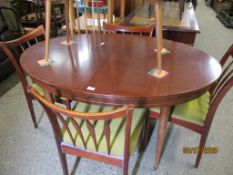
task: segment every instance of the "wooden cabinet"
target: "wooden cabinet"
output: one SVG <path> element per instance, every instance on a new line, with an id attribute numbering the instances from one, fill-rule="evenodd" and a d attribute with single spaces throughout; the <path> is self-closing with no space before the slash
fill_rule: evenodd
<path id="1" fill-rule="evenodd" d="M 167 39 L 192 45 L 194 45 L 196 34 L 200 33 L 198 23 L 196 18 L 194 9 L 189 7 L 193 5 L 190 4 L 192 3 L 186 3 L 183 15 L 183 20 L 179 22 L 179 17 L 178 2 L 169 2 L 167 1 L 163 3 L 163 35 L 165 39 Z M 145 3 L 144 5 L 131 12 L 131 14 L 126 17 L 121 23 L 121 25 L 137 26 L 138 25 L 150 25 L 154 26 L 155 25 L 155 21 L 150 19 L 148 19 L 149 9 L 149 3 Z M 176 7 L 178 8 L 173 8 Z"/>

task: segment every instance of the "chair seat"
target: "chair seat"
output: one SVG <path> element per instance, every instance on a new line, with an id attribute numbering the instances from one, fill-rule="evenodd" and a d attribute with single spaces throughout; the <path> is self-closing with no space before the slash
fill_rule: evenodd
<path id="1" fill-rule="evenodd" d="M 120 156 L 124 155 L 124 149 L 125 127 L 125 118 L 117 118 L 119 119 L 114 119 L 109 123 L 110 129 L 110 143 L 111 147 L 110 154 L 113 155 L 118 155 Z M 139 136 L 144 124 L 144 117 L 146 110 L 142 108 L 135 108 L 133 115 L 132 123 L 131 127 L 130 146 L 130 153 L 133 151 L 136 144 Z M 104 120 L 100 120 L 95 123 L 93 121 L 92 124 L 94 127 L 96 135 L 96 139 L 99 146 L 98 152 L 103 153 L 108 153 L 106 144 L 106 140 L 104 134 Z M 63 127 L 63 143 L 67 144 L 71 146 L 75 146 L 81 149 L 85 149 L 83 143 L 72 123 L 68 120 L 69 124 L 68 125 L 75 140 L 75 145 L 73 145 L 72 141 L 67 131 Z M 105 112 L 114 110 L 114 108 L 109 106 L 91 105 L 84 103 L 79 102 L 75 108 L 75 111 L 82 112 Z M 81 127 L 84 139 L 87 143 L 87 150 L 96 151 L 94 142 L 92 138 L 89 133 L 87 126 L 86 128 L 86 123 L 82 120 L 76 118 L 76 121 Z"/>
<path id="2" fill-rule="evenodd" d="M 32 83 L 32 88 L 36 90 L 41 96 L 44 96 L 44 92 L 42 88 L 35 83 L 33 85 Z"/>
<path id="3" fill-rule="evenodd" d="M 208 91 L 207 93 L 206 93 L 198 98 L 188 102 L 175 106 L 175 107 L 172 113 L 172 117 L 177 119 L 200 125 L 203 126 L 204 124 L 205 118 L 209 108 L 210 95 Z M 160 108 L 151 108 L 150 110 L 153 112 L 160 113 Z"/>

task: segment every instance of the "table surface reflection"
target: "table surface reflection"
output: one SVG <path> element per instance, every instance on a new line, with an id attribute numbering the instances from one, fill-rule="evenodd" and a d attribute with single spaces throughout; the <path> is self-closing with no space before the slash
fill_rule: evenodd
<path id="1" fill-rule="evenodd" d="M 59 89 L 63 95 L 67 95 L 74 98 L 103 103 L 109 103 L 124 104 L 131 103 L 140 106 L 152 106 L 171 105 L 184 102 L 192 99 L 204 93 L 209 87 L 220 76 L 221 70 L 220 64 L 211 56 L 196 48 L 181 43 L 164 40 L 164 46 L 172 52 L 163 56 L 163 70 L 170 72 L 166 77 L 159 79 L 149 75 L 148 71 L 158 66 L 155 50 L 156 46 L 154 38 L 135 36 L 136 35 L 101 34 L 91 34 L 87 35 L 78 35 L 73 38 L 75 42 L 69 46 L 62 44 L 66 37 L 60 37 L 52 39 L 50 43 L 50 57 L 54 62 L 48 66 L 42 67 L 36 62 L 44 57 L 45 43 L 41 42 L 27 49 L 22 55 L 20 61 L 23 69 L 39 83 L 44 83 Z M 102 41 L 106 44 L 101 45 Z"/>

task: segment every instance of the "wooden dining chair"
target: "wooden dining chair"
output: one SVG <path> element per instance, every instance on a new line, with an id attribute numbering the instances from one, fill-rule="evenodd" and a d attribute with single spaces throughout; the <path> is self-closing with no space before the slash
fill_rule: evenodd
<path id="1" fill-rule="evenodd" d="M 128 175 L 128 167 L 129 157 L 132 152 L 133 151 L 138 139 L 141 135 L 144 124 L 144 119 L 145 109 L 140 108 L 134 109 L 132 105 L 126 105 L 119 108 L 115 108 L 111 106 L 103 106 L 79 102 L 75 108 L 75 111 L 62 108 L 48 101 L 33 89 L 29 87 L 28 90 L 41 104 L 46 112 L 52 127 L 57 145 L 58 152 L 64 175 L 68 175 L 68 169 L 66 159 L 66 154 L 70 154 L 75 156 L 82 157 L 99 161 L 119 167 L 123 167 L 123 174 Z"/>
<path id="2" fill-rule="evenodd" d="M 31 115 L 33 123 L 35 128 L 37 128 L 37 124 L 35 116 L 35 113 L 33 108 L 32 99 L 31 95 L 27 93 L 26 88 L 28 86 L 28 82 L 25 76 L 25 74 L 21 67 L 19 63 L 19 59 L 20 55 L 25 49 L 25 48 L 30 47 L 32 43 L 37 43 L 38 41 L 37 37 L 43 37 L 44 35 L 44 30 L 43 26 L 40 26 L 36 28 L 36 29 L 29 33 L 21 37 L 11 41 L 5 42 L 0 42 L 0 48 L 3 50 L 10 60 L 15 69 L 17 74 L 19 78 L 25 95 L 27 102 Z M 32 86 L 35 87 L 42 95 L 43 93 L 43 92 L 41 88 L 35 84 Z"/>
<path id="3" fill-rule="evenodd" d="M 115 32 L 113 33 L 119 32 L 123 34 L 133 34 L 146 35 L 150 35 L 148 36 L 152 37 L 153 31 L 153 27 L 149 25 L 145 26 L 126 26 L 111 24 L 107 23 L 103 23 L 103 28 L 104 32 L 108 32 L 110 33 Z"/>
<path id="4" fill-rule="evenodd" d="M 27 93 L 26 88 L 29 84 L 25 76 L 26 76 L 22 68 L 19 63 L 19 59 L 22 52 L 27 48 L 36 43 L 37 43 L 44 38 L 44 29 L 42 25 L 23 36 L 14 40 L 9 41 L 5 42 L 0 42 L 0 47 L 8 57 L 16 71 L 21 83 L 26 99 L 31 115 L 32 120 L 35 128 L 39 127 L 38 126 L 36 120 L 35 113 L 33 108 L 32 97 L 31 95 Z M 42 88 L 45 88 L 50 96 L 51 96 L 51 101 L 59 102 L 60 103 L 65 104 L 65 108 L 70 108 L 70 101 L 57 95 L 56 90 L 55 88 L 49 87 L 48 86 Z M 41 87 L 34 83 L 34 84 L 31 85 L 42 95 L 44 95 L 44 91 Z"/>
<path id="5" fill-rule="evenodd" d="M 171 122 L 182 126 L 200 134 L 201 136 L 195 165 L 196 169 L 199 165 L 199 164 L 205 145 L 208 134 L 217 108 L 224 97 L 227 93 L 233 86 L 233 44 L 232 44 L 220 61 L 223 71 L 220 77 L 215 84 L 210 87 L 209 91 L 200 97 L 191 101 L 175 106 L 173 111 L 169 120 Z M 152 108 L 151 110 L 150 117 L 156 119 L 160 119 L 159 108 Z"/>

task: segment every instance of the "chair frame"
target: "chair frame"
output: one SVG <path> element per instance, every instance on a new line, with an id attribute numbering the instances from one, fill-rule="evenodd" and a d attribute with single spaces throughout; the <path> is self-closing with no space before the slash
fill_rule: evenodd
<path id="1" fill-rule="evenodd" d="M 20 65 L 18 60 L 16 59 L 15 54 L 19 59 L 20 55 L 18 52 L 12 53 L 11 49 L 16 49 L 20 48 L 18 46 L 24 51 L 24 49 L 22 45 L 23 43 L 27 43 L 29 47 L 31 43 L 27 42 L 31 40 L 39 41 L 36 38 L 44 35 L 44 30 L 43 26 L 40 26 L 36 28 L 36 29 L 29 33 L 21 37 L 11 41 L 5 42 L 0 42 L 0 48 L 3 49 L 3 50 L 10 60 L 15 69 L 17 74 L 19 78 L 25 95 L 26 99 L 30 112 L 33 123 L 35 128 L 39 127 L 38 126 L 36 120 L 35 113 L 33 107 L 32 98 L 30 94 L 28 93 L 27 92 L 26 88 L 28 85 L 28 83 L 26 79 L 26 76 L 23 70 Z"/>
<path id="2" fill-rule="evenodd" d="M 26 79 L 26 75 L 23 70 L 19 62 L 19 58 L 21 53 L 20 49 L 23 53 L 26 48 L 31 46 L 30 40 L 31 41 L 35 40 L 35 43 L 39 43 L 38 38 L 42 36 L 44 37 L 45 33 L 44 27 L 41 25 L 36 28 L 30 32 L 25 35 L 11 41 L 4 42 L 0 42 L 0 48 L 3 49 L 3 50 L 10 60 L 12 64 L 15 69 L 22 86 L 26 99 L 30 112 L 33 123 L 35 128 L 39 127 L 38 126 L 36 119 L 32 101 L 33 97 L 27 92 L 28 82 Z M 67 109 L 71 109 L 70 103 L 71 101 L 67 99 L 63 98 L 59 98 L 59 91 L 54 87 L 43 84 L 39 84 L 42 88 L 44 91 L 45 95 L 50 101 L 54 103 L 55 102 L 61 103 L 65 105 Z M 35 82 L 37 81 L 31 77 L 32 81 Z"/>
<path id="3" fill-rule="evenodd" d="M 216 111 L 220 103 L 228 91 L 232 88 L 233 84 L 233 69 L 230 69 L 233 64 L 233 60 L 230 61 L 230 64 L 226 65 L 226 63 L 229 59 L 231 55 L 233 58 L 233 43 L 231 46 L 224 55 L 220 61 L 220 65 L 223 67 L 226 66 L 226 67 L 223 71 L 219 79 L 210 87 L 209 92 L 211 96 L 210 97 L 210 104 L 208 112 L 206 115 L 206 118 L 203 126 L 178 119 L 171 117 L 170 116 L 169 121 L 176 124 L 192 130 L 200 134 L 201 136 L 199 146 L 199 150 L 196 158 L 195 167 L 197 168 L 199 165 L 201 158 L 205 145 L 209 131 Z M 159 119 L 161 115 L 155 112 L 150 112 L 150 118 Z M 148 134 L 148 129 L 147 127 L 146 131 Z M 145 123 L 148 123 L 147 119 Z"/>
<path id="4" fill-rule="evenodd" d="M 28 91 L 34 96 L 34 98 L 38 100 L 43 107 L 48 117 L 52 127 L 54 134 L 59 155 L 60 160 L 62 167 L 64 175 L 68 175 L 68 169 L 66 159 L 66 154 L 69 154 L 81 157 L 85 157 L 91 159 L 99 161 L 119 167 L 123 167 L 123 174 L 126 175 L 128 174 L 128 165 L 130 153 L 129 154 L 130 137 L 131 125 L 134 105 L 126 105 L 122 107 L 110 112 L 94 113 L 85 113 L 74 111 L 68 110 L 57 106 L 47 100 L 43 97 L 38 94 L 32 87 L 28 87 Z M 111 131 L 109 126 L 109 122 L 113 119 L 117 119 L 118 118 L 125 118 L 126 122 L 125 132 L 124 147 L 124 155 L 122 156 L 110 155 L 110 133 Z M 98 152 L 98 144 L 96 138 L 94 127 L 91 123 L 90 120 L 94 121 L 103 120 L 104 124 L 103 133 L 106 139 L 106 144 L 108 153 L 104 153 Z M 90 151 L 86 150 L 86 143 L 84 139 L 82 134 L 81 127 L 74 119 L 80 119 L 86 122 L 89 133 L 93 140 L 95 145 L 95 151 Z M 63 115 L 67 116 L 72 123 L 75 127 L 80 137 L 85 148 L 80 148 L 76 146 L 70 130 L 67 123 L 62 116 Z M 61 128 L 63 128 L 59 125 L 59 121 L 61 123 L 68 133 L 74 145 L 70 145 L 63 143 Z"/>
<path id="5" fill-rule="evenodd" d="M 149 34 L 150 37 L 152 37 L 153 31 L 153 27 L 149 25 L 143 26 L 127 26 L 117 25 L 106 23 L 104 21 L 103 26 L 104 32 L 109 31 L 122 32 L 124 35 L 125 31 L 127 33 L 139 33 L 141 37 L 142 34 Z"/>

